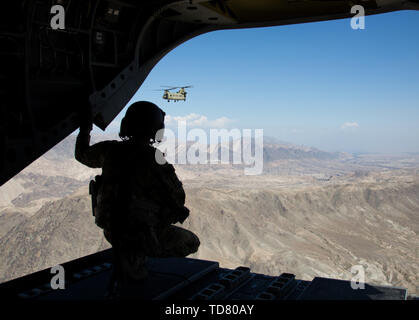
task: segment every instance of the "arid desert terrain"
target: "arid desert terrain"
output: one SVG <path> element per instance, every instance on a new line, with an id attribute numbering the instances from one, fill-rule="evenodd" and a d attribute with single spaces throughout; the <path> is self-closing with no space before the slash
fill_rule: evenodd
<path id="1" fill-rule="evenodd" d="M 292 272 L 299 278 L 310 280 L 316 276 L 352 279 L 351 266 L 361 265 L 365 268 L 366 282 L 408 288 L 409 294 L 419 294 L 419 154 L 389 155 L 330 153 L 311 148 L 284 144 L 269 138 L 264 145 L 264 170 L 262 175 L 245 176 L 240 165 L 176 165 L 176 171 L 183 183 L 187 197 L 186 204 L 192 213 L 182 226 L 193 231 L 200 237 L 201 247 L 192 257 L 218 261 L 225 267 L 249 266 L 255 272 L 277 275 L 283 272 Z M 73 158 L 75 137 L 71 135 L 0 188 L 0 278 L 1 282 L 62 263 L 109 247 L 100 230 L 94 223 L 87 186 L 91 178 L 101 170 L 85 168 Z"/>

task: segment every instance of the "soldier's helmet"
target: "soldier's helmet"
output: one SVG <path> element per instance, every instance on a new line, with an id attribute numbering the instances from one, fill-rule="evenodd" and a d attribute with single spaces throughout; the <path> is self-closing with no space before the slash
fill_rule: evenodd
<path id="1" fill-rule="evenodd" d="M 132 104 L 128 109 L 121 123 L 119 135 L 122 140 L 134 139 L 145 140 L 148 142 L 159 142 L 163 139 L 164 120 L 165 112 L 153 103 L 146 101 L 139 101 Z"/>

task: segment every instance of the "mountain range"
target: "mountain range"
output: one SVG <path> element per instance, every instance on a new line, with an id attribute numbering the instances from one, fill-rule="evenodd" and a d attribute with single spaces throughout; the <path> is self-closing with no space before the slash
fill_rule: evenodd
<path id="1" fill-rule="evenodd" d="M 230 164 L 222 165 L 176 165 L 176 170 L 186 190 L 186 204 L 192 213 L 182 226 L 195 232 L 201 238 L 201 247 L 193 257 L 218 261 L 224 267 L 250 266 L 253 271 L 274 275 L 284 272 L 295 273 L 297 277 L 310 280 L 315 276 L 351 279 L 351 266 L 362 265 L 365 269 L 367 282 L 407 287 L 410 294 L 418 293 L 419 262 L 418 258 L 419 228 L 419 155 L 382 156 L 378 155 L 352 155 L 344 153 L 330 153 L 313 148 L 297 146 L 264 138 L 264 173 L 258 176 L 245 176 L 241 167 Z M 100 230 L 94 223 L 87 187 L 89 181 L 101 169 L 88 169 L 73 159 L 75 136 L 70 136 L 0 188 L 0 281 L 4 281 L 102 250 L 109 247 Z"/>

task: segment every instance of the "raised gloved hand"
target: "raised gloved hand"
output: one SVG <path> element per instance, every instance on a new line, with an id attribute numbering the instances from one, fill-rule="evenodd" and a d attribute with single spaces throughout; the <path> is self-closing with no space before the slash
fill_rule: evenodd
<path id="1" fill-rule="evenodd" d="M 79 114 L 80 132 L 85 133 L 90 133 L 93 127 L 93 117 L 91 108 L 90 104 L 86 106 L 79 112 Z"/>

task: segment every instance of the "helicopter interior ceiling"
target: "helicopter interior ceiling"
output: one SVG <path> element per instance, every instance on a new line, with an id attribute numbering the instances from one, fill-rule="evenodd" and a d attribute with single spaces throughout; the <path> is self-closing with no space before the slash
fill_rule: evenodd
<path id="1" fill-rule="evenodd" d="M 2 3 L 0 14 L 0 186 L 79 127 L 79 112 L 91 104 L 94 117 L 94 123 L 103 130 L 123 108 L 140 86 L 156 63 L 171 50 L 185 41 L 201 34 L 216 30 L 283 25 L 351 17 L 351 6 L 358 4 L 364 6 L 366 15 L 406 9 L 419 9 L 419 0 L 365 0 L 361 1 L 301 0 L 214 0 L 210 1 L 194 0 L 181 1 L 163 0 L 9 0 Z M 65 14 L 65 27 L 56 30 L 51 27 L 51 7 L 58 4 L 63 7 Z"/>

